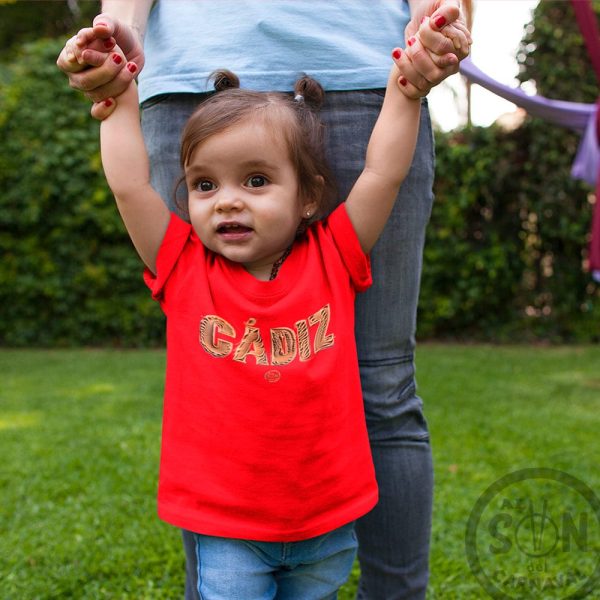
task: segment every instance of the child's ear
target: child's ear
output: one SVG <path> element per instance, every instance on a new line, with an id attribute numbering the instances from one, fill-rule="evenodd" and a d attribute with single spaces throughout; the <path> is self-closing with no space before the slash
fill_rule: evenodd
<path id="1" fill-rule="evenodd" d="M 309 218 L 315 215 L 318 210 L 320 205 L 324 187 L 324 178 L 318 174 L 314 179 L 313 194 L 312 192 L 311 197 L 306 199 L 303 205 L 303 218 Z"/>
<path id="2" fill-rule="evenodd" d="M 308 201 L 303 204 L 301 217 L 304 219 L 309 219 L 313 217 L 317 211 L 319 206 L 319 203 L 315 201 Z"/>

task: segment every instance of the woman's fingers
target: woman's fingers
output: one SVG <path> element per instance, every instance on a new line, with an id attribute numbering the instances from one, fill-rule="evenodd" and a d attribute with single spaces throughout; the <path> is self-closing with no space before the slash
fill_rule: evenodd
<path id="1" fill-rule="evenodd" d="M 93 118 L 101 121 L 110 116 L 114 110 L 116 106 L 116 102 L 114 98 L 108 98 L 100 102 L 95 102 L 92 106 L 90 111 Z"/>
<path id="2" fill-rule="evenodd" d="M 400 72 L 400 76 L 398 79 L 398 86 L 403 93 L 410 98 L 417 98 L 424 97 L 430 90 L 432 86 L 430 82 L 416 69 L 411 59 L 406 51 L 396 47 L 391 55 Z M 418 37 L 411 44 L 412 47 L 418 43 Z"/>

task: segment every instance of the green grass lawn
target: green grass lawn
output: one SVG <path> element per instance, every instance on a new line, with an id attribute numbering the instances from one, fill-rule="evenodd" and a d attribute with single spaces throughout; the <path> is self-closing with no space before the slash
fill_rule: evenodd
<path id="1" fill-rule="evenodd" d="M 182 597 L 183 559 L 178 531 L 158 520 L 154 512 L 159 446 L 164 354 L 158 351 L 71 350 L 67 351 L 20 351 L 0 350 L 0 599 L 9 600 L 64 598 L 167 599 Z M 561 469 L 580 479 L 600 495 L 600 347 L 501 347 L 422 344 L 417 357 L 419 392 L 424 401 L 434 449 L 436 484 L 431 559 L 430 599 L 475 599 L 487 596 L 469 570 L 465 550 L 465 526 L 476 500 L 493 481 L 514 470 L 531 467 Z M 341 600 L 353 598 L 358 569 L 340 595 Z M 598 544 L 581 556 L 583 562 L 598 556 Z M 561 598 L 555 591 L 518 597 Z"/>

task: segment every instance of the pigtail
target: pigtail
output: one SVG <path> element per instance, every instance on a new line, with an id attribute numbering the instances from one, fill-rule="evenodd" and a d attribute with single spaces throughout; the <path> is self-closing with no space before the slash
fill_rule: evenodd
<path id="1" fill-rule="evenodd" d="M 325 97 L 325 93 L 323 88 L 316 80 L 305 74 L 304 74 L 295 82 L 294 89 L 294 100 L 298 102 L 303 103 L 310 108 L 317 111 L 323 104 Z"/>
<path id="2" fill-rule="evenodd" d="M 210 74 L 208 79 L 213 82 L 213 85 L 216 92 L 220 92 L 229 89 L 240 88 L 240 82 L 238 77 L 231 71 L 224 69 L 214 71 Z"/>
<path id="3" fill-rule="evenodd" d="M 301 135 L 292 145 L 292 155 L 297 163 L 303 165 L 302 171 L 307 176 L 300 178 L 300 191 L 304 198 L 317 200 L 318 207 L 316 212 L 303 220 L 300 233 L 311 223 L 327 215 L 334 207 L 337 194 L 333 176 L 329 168 L 325 155 L 324 135 L 325 129 L 318 115 L 319 110 L 325 101 L 325 91 L 319 82 L 303 73 L 296 82 L 294 86 L 292 106 L 295 110 L 300 127 Z M 299 153 L 296 149 L 301 147 L 305 149 L 305 153 Z M 307 160 L 306 149 L 311 158 Z"/>

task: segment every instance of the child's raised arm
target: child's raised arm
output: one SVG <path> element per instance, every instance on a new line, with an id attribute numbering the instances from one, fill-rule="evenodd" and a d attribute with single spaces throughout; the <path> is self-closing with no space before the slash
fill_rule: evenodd
<path id="1" fill-rule="evenodd" d="M 391 71 L 381 112 L 375 125 L 368 145 L 364 169 L 347 198 L 346 209 L 364 251 L 369 253 L 382 231 L 389 217 L 399 189 L 411 165 L 417 138 L 420 110 L 420 99 L 409 99 L 398 89 L 400 73 L 395 64 Z"/>
<path id="2" fill-rule="evenodd" d="M 157 253 L 169 222 L 170 214 L 165 204 L 157 192 L 151 187 L 149 162 L 143 139 L 139 116 L 138 97 L 136 85 L 132 82 L 128 89 L 120 95 L 115 110 L 101 122 L 101 155 L 106 178 L 115 197 L 119 211 L 129 234 L 138 253 L 148 268 L 155 273 Z"/>

